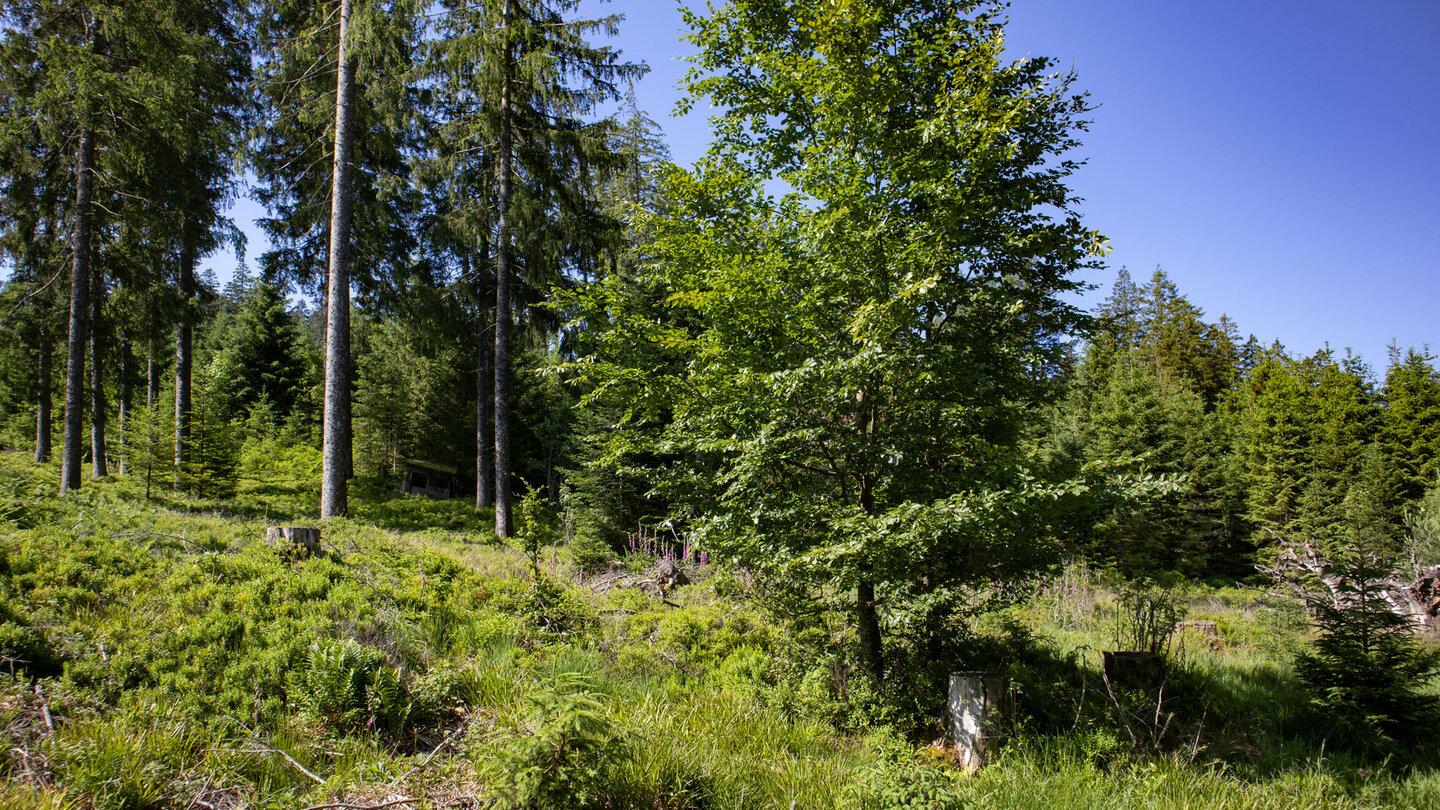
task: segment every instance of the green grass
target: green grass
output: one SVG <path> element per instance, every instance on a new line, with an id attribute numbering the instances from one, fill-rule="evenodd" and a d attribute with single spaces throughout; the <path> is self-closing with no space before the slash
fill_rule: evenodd
<path id="1" fill-rule="evenodd" d="M 946 764 L 944 753 L 869 724 L 881 716 L 857 687 L 848 698 L 833 693 L 828 667 L 726 577 L 713 577 L 670 594 L 674 606 L 626 588 L 598 594 L 579 586 L 562 550 L 541 554 L 547 573 L 534 583 L 524 554 L 488 534 L 488 517 L 467 505 L 398 496 L 381 480 L 356 482 L 351 518 L 323 523 L 325 554 L 309 560 L 265 544 L 266 522 L 315 525 L 310 474 L 240 482 L 235 500 L 200 500 L 153 491 L 148 501 L 135 480 L 87 481 L 79 493 L 55 497 L 56 469 L 0 453 L 0 655 L 24 660 L 16 678 L 0 677 L 0 806 L 124 808 L 214 806 L 303 807 L 340 799 L 360 804 L 397 795 L 429 797 L 436 807 L 458 797 L 487 797 L 514 777 L 493 763 L 525 763 L 524 736 L 565 719 L 536 717 L 535 705 L 566 705 L 566 684 L 583 683 L 604 715 L 598 744 L 612 756 L 575 767 L 599 806 L 668 808 L 1109 807 L 1363 808 L 1440 806 L 1440 774 L 1421 756 L 1407 768 L 1339 752 L 1287 663 L 1309 632 L 1296 614 L 1260 603 L 1250 591 L 1198 589 L 1181 594 L 1192 616 L 1220 624 L 1218 643 L 1190 635 L 1177 648 L 1161 712 L 1174 716 L 1160 753 L 1136 749 L 1099 681 L 1099 650 L 1106 648 L 1110 592 L 1087 581 L 1081 598 L 1031 600 L 976 625 L 1016 684 L 1019 724 L 992 764 L 971 779 Z"/>

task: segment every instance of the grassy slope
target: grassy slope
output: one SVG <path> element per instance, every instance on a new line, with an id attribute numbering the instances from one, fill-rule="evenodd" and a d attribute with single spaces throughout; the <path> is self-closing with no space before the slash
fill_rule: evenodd
<path id="1" fill-rule="evenodd" d="M 1095 690 L 1079 689 L 1074 721 L 1059 734 L 1022 733 L 980 776 L 968 780 L 890 732 L 837 732 L 833 700 L 804 684 L 769 677 L 784 635 L 716 576 L 671 595 L 678 609 L 631 590 L 579 589 L 557 555 L 553 577 L 532 582 L 523 554 L 494 542 L 467 505 L 391 497 L 373 482 L 357 486 L 353 519 L 326 524 L 324 557 L 292 560 L 263 542 L 266 522 L 306 523 L 312 490 L 256 475 L 232 501 L 144 500 L 132 481 L 89 482 L 75 497 L 55 498 L 53 470 L 5 453 L 0 464 L 0 654 L 30 662 L 0 687 L 0 807 L 311 806 L 339 797 L 358 804 L 421 796 L 435 807 L 462 797 L 533 788 L 543 770 L 569 778 L 557 806 L 578 806 L 589 795 L 597 806 L 751 808 L 788 807 L 1337 807 L 1440 806 L 1440 778 L 1429 769 L 1396 776 L 1383 768 L 1325 753 L 1285 661 L 1297 635 L 1294 624 L 1239 593 L 1196 597 L 1191 614 L 1220 621 L 1225 641 L 1215 647 L 1189 637 L 1177 684 L 1188 694 L 1165 708 L 1194 719 L 1166 755 L 1140 757 Z M 1072 665 L 1065 677 L 1093 678 L 1106 600 L 1083 589 L 1036 602 L 1003 618 L 1043 633 L 1029 643 Z M 1059 699 L 1036 686 L 1055 673 L 1036 670 L 1019 697 L 1022 718 Z M 548 759 L 537 741 L 583 755 L 569 761 Z"/>

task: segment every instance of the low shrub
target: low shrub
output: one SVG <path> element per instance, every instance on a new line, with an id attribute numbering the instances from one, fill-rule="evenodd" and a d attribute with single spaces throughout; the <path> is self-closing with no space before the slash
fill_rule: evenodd
<path id="1" fill-rule="evenodd" d="M 615 780 L 615 766 L 627 755 L 627 745 L 621 730 L 607 714 L 603 696 L 595 690 L 593 682 L 582 675 L 572 673 L 558 677 L 554 683 L 525 697 L 526 714 L 520 723 L 501 732 L 494 744 L 494 759 L 487 759 L 482 769 L 492 793 L 495 807 L 507 810 L 573 810 L 602 806 Z"/>

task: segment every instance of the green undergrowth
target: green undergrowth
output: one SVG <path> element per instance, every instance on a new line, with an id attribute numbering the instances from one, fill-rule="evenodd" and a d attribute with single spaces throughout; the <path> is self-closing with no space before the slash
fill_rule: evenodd
<path id="1" fill-rule="evenodd" d="M 109 808 L 373 805 L 404 795 L 433 808 L 466 799 L 490 807 L 543 808 L 1357 807 L 1433 807 L 1440 803 L 1440 780 L 1422 756 L 1381 760 L 1352 753 L 1332 738 L 1288 665 L 1307 633 L 1301 616 L 1244 590 L 1195 589 L 1181 595 L 1190 618 L 1217 622 L 1217 637 L 1188 630 L 1175 638 L 1164 694 L 1108 696 L 1098 676 L 1115 599 L 1084 577 L 973 624 L 964 668 L 1007 671 L 1017 711 L 992 765 L 968 778 L 929 743 L 940 725 L 893 708 L 901 702 L 840 666 L 844 621 L 806 627 L 780 621 L 759 606 L 741 574 L 709 571 L 665 597 L 581 579 L 562 549 L 544 548 L 535 569 L 522 543 L 500 544 L 470 505 L 403 497 L 378 478 L 354 483 L 351 518 L 323 523 L 322 553 L 314 557 L 265 541 L 266 524 L 315 525 L 308 474 L 239 485 L 232 501 L 203 501 L 143 490 L 133 479 L 89 480 L 79 492 L 57 498 L 55 469 L 3 453 L 0 466 L 0 806 Z M 1170 717 L 1162 730 L 1140 718 Z"/>

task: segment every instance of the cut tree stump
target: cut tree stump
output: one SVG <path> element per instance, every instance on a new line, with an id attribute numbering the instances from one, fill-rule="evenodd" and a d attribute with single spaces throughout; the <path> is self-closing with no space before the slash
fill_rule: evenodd
<path id="1" fill-rule="evenodd" d="M 949 692 L 949 725 L 957 761 L 967 773 L 974 774 L 985 764 L 989 756 L 990 741 L 999 737 L 1004 727 L 1008 694 L 1005 676 L 997 673 L 985 672 L 960 672 L 950 675 Z"/>
<path id="2" fill-rule="evenodd" d="M 1177 630 L 1181 632 L 1188 630 L 1193 630 L 1211 639 L 1220 640 L 1220 635 L 1217 622 L 1206 620 L 1187 620 L 1179 623 Z"/>
<path id="3" fill-rule="evenodd" d="M 291 547 L 303 551 L 304 556 L 313 556 L 319 553 L 320 549 L 321 534 L 320 529 L 311 527 L 281 526 L 269 526 L 267 530 L 267 543 L 274 545 L 285 545 L 281 541 L 288 541 Z"/>
<path id="4" fill-rule="evenodd" d="M 1146 651 L 1102 651 L 1104 674 L 1109 685 L 1114 688 L 1149 690 L 1159 686 L 1164 679 L 1165 671 L 1165 659 L 1158 654 Z"/>

